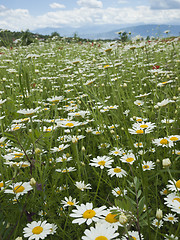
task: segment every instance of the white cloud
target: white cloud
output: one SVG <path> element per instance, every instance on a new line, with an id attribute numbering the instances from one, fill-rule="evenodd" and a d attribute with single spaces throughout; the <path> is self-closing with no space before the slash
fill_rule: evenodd
<path id="1" fill-rule="evenodd" d="M 103 3 L 101 1 L 95 0 L 78 0 L 77 3 L 79 6 L 89 8 L 102 8 L 103 7 Z"/>
<path id="2" fill-rule="evenodd" d="M 179 9 L 180 7 L 180 0 L 150 0 L 150 4 L 152 9 Z"/>
<path id="3" fill-rule="evenodd" d="M 128 1 L 126 0 L 118 0 L 118 3 L 121 4 L 128 3 Z"/>
<path id="4" fill-rule="evenodd" d="M 88 8 L 83 7 L 70 10 L 62 10 L 52 11 L 45 14 L 37 17 L 31 16 L 27 9 L 10 9 L 4 8 L 0 10 L 0 24 L 1 28 L 13 30 L 24 30 L 28 29 L 33 30 L 38 28 L 53 27 L 60 27 L 64 26 L 69 27 L 79 27 L 84 25 L 103 24 L 119 24 L 120 27 L 123 24 L 143 24 L 141 23 L 150 24 L 176 24 L 180 22 L 180 9 L 176 9 L 154 10 L 147 6 L 141 6 L 134 8 L 130 7 L 118 8 L 108 8 L 104 9 L 100 8 Z"/>
<path id="5" fill-rule="evenodd" d="M 53 3 L 49 5 L 50 7 L 54 9 L 60 8 L 63 9 L 61 8 L 66 8 L 65 5 L 57 3 Z"/>

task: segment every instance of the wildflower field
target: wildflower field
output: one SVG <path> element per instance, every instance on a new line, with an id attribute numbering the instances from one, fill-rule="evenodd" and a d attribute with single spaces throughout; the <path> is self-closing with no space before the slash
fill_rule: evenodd
<path id="1" fill-rule="evenodd" d="M 9 49 L 4 47 L 0 47 L 0 201 L 0 240 L 44 239 L 53 240 L 95 240 L 126 239 L 143 240 L 178 239 L 180 232 L 179 216 L 180 212 L 180 152 L 179 109 L 180 43 L 180 38 L 171 38 L 164 40 L 141 41 L 124 43 L 118 42 L 74 42 L 68 43 L 64 39 L 47 41 Z"/>

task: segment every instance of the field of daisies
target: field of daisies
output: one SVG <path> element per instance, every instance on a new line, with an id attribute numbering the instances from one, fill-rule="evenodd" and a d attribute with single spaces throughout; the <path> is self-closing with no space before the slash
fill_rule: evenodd
<path id="1" fill-rule="evenodd" d="M 42 239 L 55 240 L 127 240 L 159 240 L 168 239 L 177 240 L 180 232 L 179 216 L 180 212 L 180 157 L 179 97 L 180 87 L 179 83 L 180 69 L 180 38 L 171 38 L 164 40 L 141 41 L 124 43 L 118 42 L 73 42 L 69 43 L 64 39 L 40 42 L 26 47 L 0 48 L 0 204 L 0 240 L 38 240 Z"/>

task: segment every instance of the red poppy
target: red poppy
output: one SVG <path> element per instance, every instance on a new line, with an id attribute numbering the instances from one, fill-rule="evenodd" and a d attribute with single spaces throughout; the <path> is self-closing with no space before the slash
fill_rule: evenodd
<path id="1" fill-rule="evenodd" d="M 161 67 L 159 65 L 155 65 L 154 64 L 153 69 L 159 69 Z"/>

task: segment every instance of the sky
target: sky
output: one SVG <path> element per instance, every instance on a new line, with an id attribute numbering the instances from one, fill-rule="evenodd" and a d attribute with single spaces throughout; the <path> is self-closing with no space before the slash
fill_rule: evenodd
<path id="1" fill-rule="evenodd" d="M 53 28 L 70 27 L 78 27 L 98 25 L 107 24 L 111 24 L 120 26 L 125 25 L 154 24 L 180 24 L 180 0 L 0 0 L 0 29 L 6 29 L 14 31 L 29 30 L 31 31 L 36 29 L 49 27 Z"/>

